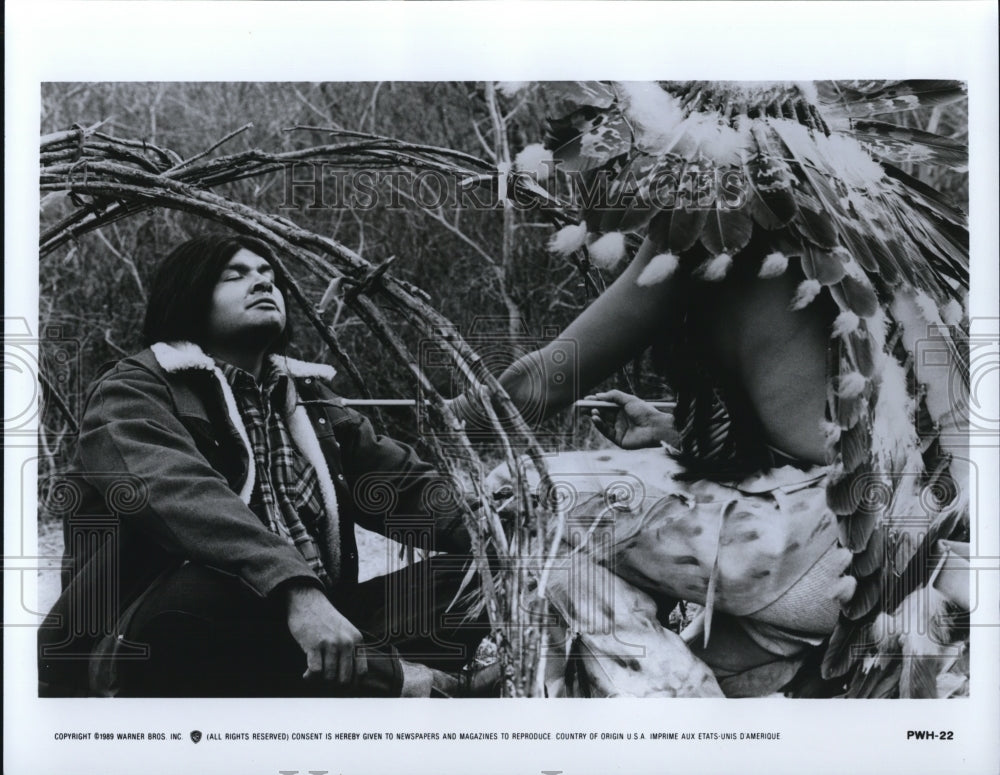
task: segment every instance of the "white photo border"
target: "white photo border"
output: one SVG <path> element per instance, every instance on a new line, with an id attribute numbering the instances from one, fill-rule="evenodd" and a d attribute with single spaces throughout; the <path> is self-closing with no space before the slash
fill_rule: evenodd
<path id="1" fill-rule="evenodd" d="M 984 335 L 996 337 L 998 313 L 997 8 L 992 2 L 846 3 L 506 3 L 39 2 L 6 5 L 5 332 L 18 321 L 37 331 L 38 143 L 41 83 L 51 81 L 250 81 L 650 79 L 801 80 L 828 78 L 956 78 L 969 82 L 972 315 Z M 908 773 L 996 773 L 1000 764 L 1000 701 L 998 484 L 996 447 L 974 450 L 980 477 L 978 607 L 973 616 L 971 698 L 945 701 L 643 700 L 466 700 L 447 703 L 427 700 L 152 700 L 38 699 L 36 686 L 35 629 L 30 624 L 37 566 L 33 450 L 5 439 L 4 666 L 4 771 L 11 774 L 56 772 L 145 773 L 209 772 L 452 773 L 758 772 L 779 773 L 871 772 L 889 767 Z M 378 740 L 192 743 L 188 733 L 194 731 L 360 732 L 597 732 L 594 741 L 476 742 Z M 779 741 L 631 741 L 600 739 L 601 733 L 695 732 L 780 732 Z M 182 734 L 181 741 L 57 741 L 60 732 L 157 731 Z M 906 741 L 905 732 L 911 730 L 954 730 L 954 741 Z M 5 380 L 5 405 L 24 400 L 22 384 Z M 985 416 L 997 418 L 996 395 L 986 394 Z"/>

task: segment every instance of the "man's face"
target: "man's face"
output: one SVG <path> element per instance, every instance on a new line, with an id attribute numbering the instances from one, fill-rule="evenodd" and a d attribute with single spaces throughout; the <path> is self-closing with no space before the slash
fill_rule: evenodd
<path id="1" fill-rule="evenodd" d="M 286 320 L 285 303 L 281 293 L 274 284 L 274 273 L 269 263 L 262 257 L 246 249 L 239 249 L 223 270 L 214 289 L 208 323 L 207 341 L 230 346 L 235 345 L 257 349 L 262 353 L 282 333 Z"/>

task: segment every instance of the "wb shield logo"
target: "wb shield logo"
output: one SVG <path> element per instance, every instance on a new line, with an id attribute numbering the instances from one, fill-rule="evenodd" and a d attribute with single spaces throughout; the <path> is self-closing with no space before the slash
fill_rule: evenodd
<path id="1" fill-rule="evenodd" d="M 202 738 L 202 731 L 195 730 L 190 732 L 190 737 L 192 741 L 197 744 Z"/>

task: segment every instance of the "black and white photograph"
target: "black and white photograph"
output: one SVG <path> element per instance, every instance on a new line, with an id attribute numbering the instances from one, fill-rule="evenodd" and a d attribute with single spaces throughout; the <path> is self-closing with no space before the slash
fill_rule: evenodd
<path id="1" fill-rule="evenodd" d="M 135 50 L 136 4 L 87 4 L 95 14 L 83 28 L 35 16 L 31 35 L 86 51 L 107 35 L 142 66 L 72 65 L 35 54 L 8 93 L 8 171 L 25 172 L 4 198 L 22 197 L 17 223 L 8 218 L 5 330 L 5 728 L 19 728 L 4 770 L 151 772 L 579 772 L 743 769 L 767 773 L 882 769 L 891 758 L 911 772 L 997 772 L 997 455 L 996 154 L 996 67 L 972 55 L 996 48 L 996 27 L 962 59 L 954 46 L 975 24 L 928 25 L 946 6 L 898 4 L 909 45 L 882 27 L 834 29 L 847 43 L 883 30 L 887 51 L 852 64 L 841 50 L 824 66 L 768 49 L 810 50 L 802 4 L 748 4 L 762 15 L 791 17 L 756 47 L 780 60 L 739 67 L 735 30 L 684 50 L 732 60 L 701 65 L 675 52 L 650 61 L 656 36 L 635 26 L 676 13 L 694 33 L 730 4 L 539 3 L 540 21 L 580 12 L 565 28 L 598 42 L 600 10 L 641 41 L 628 68 L 613 59 L 627 45 L 617 38 L 591 62 L 566 42 L 539 54 L 537 30 L 508 38 L 526 62 L 502 67 L 502 41 L 483 46 L 485 62 L 463 68 L 447 52 L 472 52 L 497 13 L 521 14 L 502 29 L 533 28 L 529 4 L 415 4 L 380 32 L 384 12 L 295 3 L 284 18 L 273 4 L 151 4 L 163 30 L 190 30 L 188 49 L 173 49 L 150 27 L 151 55 Z M 302 28 L 309 8 L 354 41 L 325 66 L 308 53 L 325 36 Z M 951 45 L 938 60 L 894 59 L 890 52 L 924 47 L 935 34 Z M 235 7 L 249 10 L 250 45 L 217 23 Z M 381 63 L 351 60 L 363 41 L 380 40 Z M 891 7 L 859 2 L 847 14 L 889 19 Z M 740 30 L 761 34 L 748 8 Z M 996 8 L 963 3 L 985 20 Z"/>

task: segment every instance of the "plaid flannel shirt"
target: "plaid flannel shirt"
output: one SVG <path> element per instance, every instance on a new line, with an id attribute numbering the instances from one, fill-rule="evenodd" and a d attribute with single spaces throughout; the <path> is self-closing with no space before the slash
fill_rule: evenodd
<path id="1" fill-rule="evenodd" d="M 297 449 L 292 441 L 282 410 L 288 390 L 293 388 L 288 375 L 275 367 L 269 360 L 265 360 L 259 384 L 249 373 L 230 364 L 219 362 L 219 366 L 231 387 L 253 451 L 258 477 L 249 507 L 266 521 L 270 529 L 296 547 L 328 590 L 332 582 L 321 560 L 315 534 L 317 520 L 324 512 L 315 470 Z"/>

